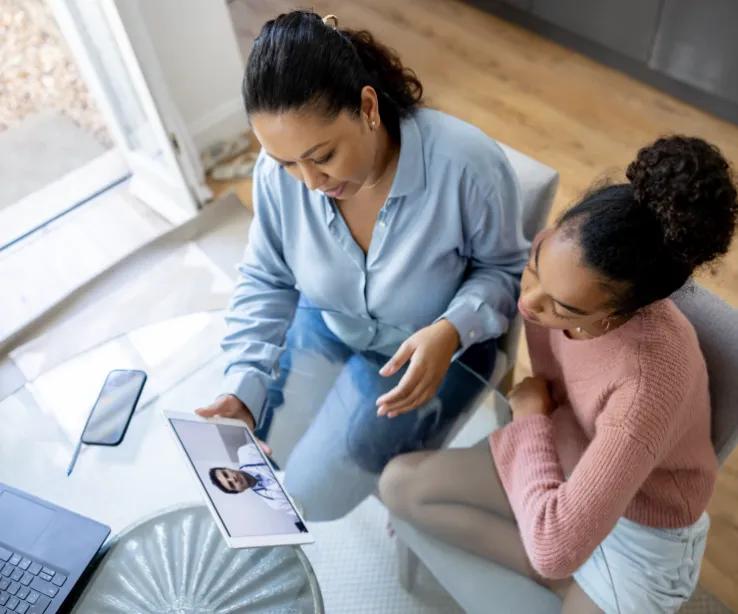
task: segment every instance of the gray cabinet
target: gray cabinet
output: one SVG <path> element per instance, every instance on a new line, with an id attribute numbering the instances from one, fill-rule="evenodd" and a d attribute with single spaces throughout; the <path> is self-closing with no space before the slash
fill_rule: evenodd
<path id="1" fill-rule="evenodd" d="M 738 0 L 466 0 L 472 4 L 521 25 L 707 110 L 738 124 Z"/>
<path id="2" fill-rule="evenodd" d="M 532 13 L 545 20 L 589 40 L 619 52 L 631 58 L 646 62 L 649 58 L 658 20 L 661 0 L 533 0 Z"/>
<path id="3" fill-rule="evenodd" d="M 665 0 L 662 15 L 649 64 L 651 68 L 701 89 L 738 103 L 738 0 Z"/>

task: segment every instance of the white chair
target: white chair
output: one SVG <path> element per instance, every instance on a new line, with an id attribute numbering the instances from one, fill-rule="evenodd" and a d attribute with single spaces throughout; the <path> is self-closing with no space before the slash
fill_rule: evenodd
<path id="1" fill-rule="evenodd" d="M 410 591 L 419 559 L 466 612 L 487 614 L 516 612 L 555 613 L 560 611 L 561 604 L 557 596 L 533 581 L 497 564 L 440 541 L 403 521 L 393 519 L 397 540 L 400 582 Z M 712 410 L 712 440 L 719 462 L 724 462 L 738 443 L 738 368 L 738 312 L 711 293 L 694 283 L 675 294 L 673 299 L 695 328 L 708 369 Z M 488 434 L 482 431 L 477 433 L 477 440 Z"/>
<path id="2" fill-rule="evenodd" d="M 559 182 L 559 175 L 556 170 L 533 159 L 518 151 L 500 143 L 503 150 L 516 174 L 520 187 L 524 235 L 530 242 L 545 227 L 553 202 Z M 522 326 L 522 319 L 517 315 L 513 321 L 508 332 L 500 341 L 500 348 L 491 385 L 497 387 L 507 378 L 511 379 L 513 368 L 515 363 Z"/>

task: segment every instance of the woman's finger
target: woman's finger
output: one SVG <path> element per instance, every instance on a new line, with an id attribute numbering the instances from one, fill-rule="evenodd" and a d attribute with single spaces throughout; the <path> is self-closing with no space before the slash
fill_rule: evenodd
<path id="1" fill-rule="evenodd" d="M 394 409 L 388 410 L 387 415 L 388 418 L 393 418 L 397 416 L 414 410 L 421 406 L 432 396 L 427 387 L 419 387 L 415 393 L 400 406 Z"/>
<path id="2" fill-rule="evenodd" d="M 415 389 L 423 376 L 423 366 L 419 363 L 412 363 L 397 385 L 391 390 L 377 399 L 377 405 L 380 409 L 378 413 L 383 416 L 383 407 L 401 401 L 410 395 Z"/>
<path id="3" fill-rule="evenodd" d="M 386 405 L 384 414 L 388 415 L 391 413 L 402 413 L 415 408 L 424 402 L 424 397 L 428 396 L 432 388 L 432 384 L 433 378 L 427 376 L 422 379 L 406 398 L 401 399 L 391 404 Z"/>
<path id="4" fill-rule="evenodd" d="M 265 442 L 259 439 L 256 440 L 264 453 L 268 456 L 272 456 L 272 450 L 270 446 Z"/>
<path id="5" fill-rule="evenodd" d="M 412 357 L 414 349 L 412 345 L 406 340 L 398 349 L 391 359 L 379 370 L 379 374 L 385 377 L 393 375 Z"/>

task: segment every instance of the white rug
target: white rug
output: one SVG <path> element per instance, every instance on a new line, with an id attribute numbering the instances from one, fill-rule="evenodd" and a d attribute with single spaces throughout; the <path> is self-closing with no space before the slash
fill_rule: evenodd
<path id="1" fill-rule="evenodd" d="M 394 537 L 390 537 L 386 529 L 387 521 L 387 511 L 376 498 L 370 497 L 345 518 L 336 521 L 321 523 L 309 523 L 309 528 L 316 537 L 316 543 L 304 547 L 304 551 L 312 563 L 320 584 L 327 614 L 369 613 L 374 614 L 453 614 L 463 612 L 445 591 L 424 568 L 420 569 L 413 593 L 406 592 L 398 582 Z"/>

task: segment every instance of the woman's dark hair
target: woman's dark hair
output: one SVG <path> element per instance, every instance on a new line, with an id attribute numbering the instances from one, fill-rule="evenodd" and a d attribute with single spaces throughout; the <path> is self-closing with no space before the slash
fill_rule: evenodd
<path id="1" fill-rule="evenodd" d="M 698 138 L 674 136 L 660 139 L 639 151 L 626 173 L 629 183 L 601 187 L 592 192 L 560 218 L 557 226 L 577 237 L 585 262 L 609 280 L 624 282 L 615 293 L 614 306 L 619 313 L 630 313 L 657 300 L 668 297 L 685 283 L 695 269 L 727 253 L 734 232 L 738 210 L 736 190 L 729 165 L 716 147 Z"/>
<path id="2" fill-rule="evenodd" d="M 243 94 L 247 113 L 268 112 L 277 113 L 289 110 L 313 109 L 333 118 L 344 109 L 358 116 L 360 112 L 361 91 L 364 86 L 372 86 L 378 94 L 380 118 L 394 140 L 399 142 L 400 119 L 410 114 L 420 105 L 423 92 L 422 86 L 412 69 L 404 67 L 394 51 L 376 41 L 369 32 L 335 28 L 324 23 L 320 16 L 310 11 L 292 11 L 267 22 L 254 42 L 248 60 L 243 83 Z"/>

